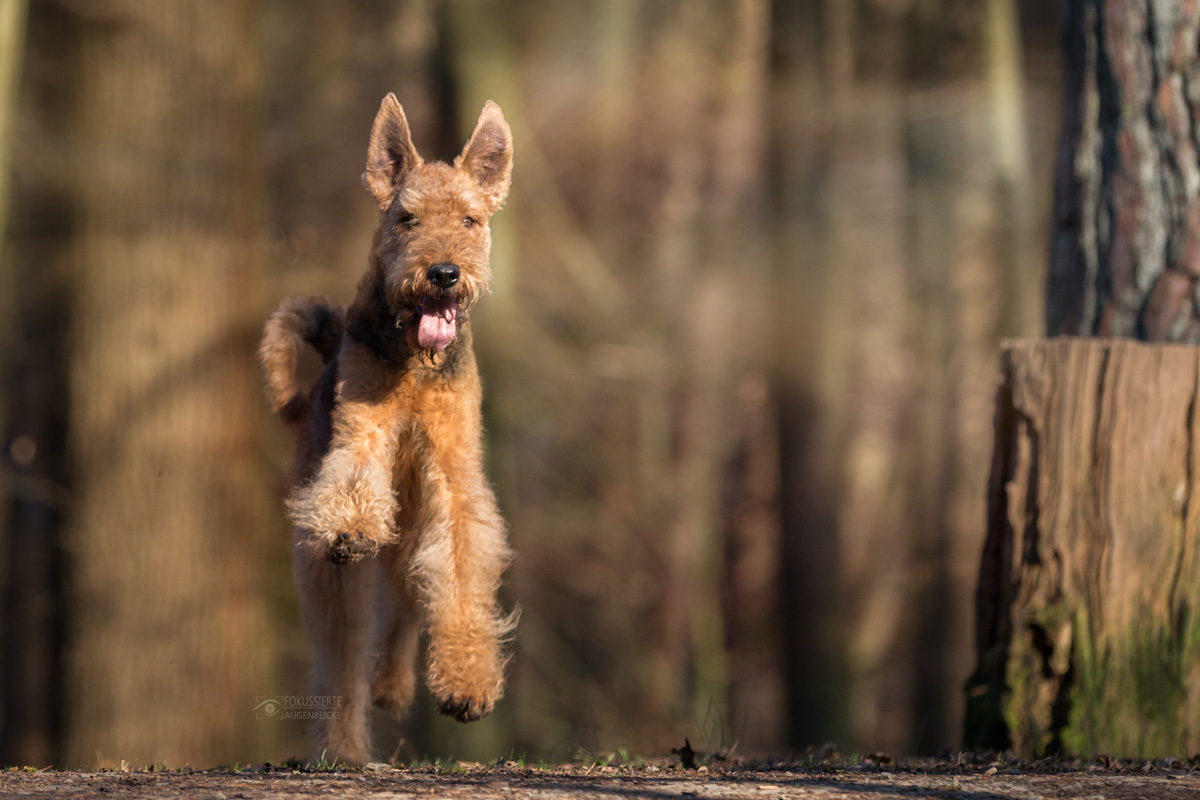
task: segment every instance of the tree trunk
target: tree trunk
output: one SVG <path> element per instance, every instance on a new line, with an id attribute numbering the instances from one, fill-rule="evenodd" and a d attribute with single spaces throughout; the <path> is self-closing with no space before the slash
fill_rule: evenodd
<path id="1" fill-rule="evenodd" d="M 787 622 L 791 744 L 798 748 L 832 739 L 847 747 L 933 754 L 958 744 L 962 721 L 961 677 L 970 672 L 970 609 L 984 509 L 981 487 L 987 476 L 992 357 L 1002 334 L 1032 334 L 1026 292 L 1006 306 L 997 301 L 1028 272 L 1030 243 L 1040 239 L 1027 198 L 1026 157 L 1019 134 L 1025 103 L 1017 90 L 1022 53 L 1011 2 L 826 3 L 776 3 L 773 123 L 778 148 L 772 161 L 779 227 L 775 319 L 780 428 L 783 597 Z M 962 64 L 978 63 L 969 77 Z"/>
<path id="2" fill-rule="evenodd" d="M 778 629 L 761 617 L 743 626 L 752 601 L 765 618 L 771 611 L 778 584 L 773 567 L 777 530 L 768 509 L 774 490 L 765 352 L 753 346 L 765 305 L 768 254 L 762 243 L 764 102 L 770 5 L 762 0 L 659 5 L 652 2 L 600 4 L 588 16 L 560 3 L 539 2 L 492 14 L 471 3 L 449 3 L 454 71 L 464 110 L 497 91 L 518 142 L 514 191 L 494 230 L 495 295 L 479 307 L 485 375 L 494 469 L 518 553 L 511 584 L 525 609 L 510 692 L 518 742 L 533 749 L 559 748 L 564 740 L 592 750 L 621 748 L 632 734 L 644 748 L 663 750 L 700 737 L 707 747 L 767 748 L 779 739 L 782 688 L 772 670 Z"/>
<path id="3" fill-rule="evenodd" d="M 2 241 L 8 217 L 9 183 L 9 158 L 11 151 L 11 143 L 17 108 L 16 96 L 25 36 L 26 0 L 0 0 L 0 241 Z"/>
<path id="4" fill-rule="evenodd" d="M 1182 0 L 1066 0 L 1063 13 L 1065 64 L 1063 131 L 1055 180 L 1056 198 L 1046 315 L 1049 335 L 1133 336 L 1152 341 L 1200 342 L 1196 279 L 1200 274 L 1200 152 L 1194 129 L 1200 120 L 1200 49 L 1197 45 L 1200 5 Z"/>
<path id="5" fill-rule="evenodd" d="M 16 369 L 31 346 L 21 347 L 24 317 L 19 316 L 21 287 L 10 235 L 10 166 L 13 162 L 13 135 L 18 115 L 18 83 L 26 36 L 27 0 L 0 0 L 0 320 L 0 373 L 8 379 L 0 393 L 0 431 L 7 448 L 8 463 L 0 480 L 0 544 L 0 591 L 5 610 L 0 629 L 0 763 L 39 764 L 50 763 L 54 734 L 52 716 L 57 639 L 53 578 L 52 536 L 37 535 L 12 512 L 19 501 L 47 486 L 30 475 L 41 439 L 22 429 L 29 419 L 17 420 L 21 404 L 12 387 L 19 375 L 28 384 L 43 384 Z M 44 503 L 36 503 L 43 519 L 53 515 Z M 43 264 L 43 274 L 53 271 L 49 264 Z"/>
<path id="6" fill-rule="evenodd" d="M 178 4 L 145 0 L 78 5 L 85 23 L 74 158 L 80 226 L 75 243 L 70 425 L 77 508 L 66 537 L 71 558 L 71 640 L 66 673 L 66 764 L 87 765 L 106 760 L 198 766 L 261 757 L 270 724 L 255 718 L 255 697 L 279 691 L 270 679 L 273 653 L 261 595 L 263 513 L 271 507 L 255 451 L 259 382 L 252 355 L 261 313 L 253 290 L 261 253 L 257 243 L 261 159 L 255 150 L 258 101 L 255 8 L 252 2 Z"/>
<path id="7" fill-rule="evenodd" d="M 996 447 L 989 490 L 989 531 L 984 551 L 977 606 L 978 668 L 968 686 L 967 747 L 1014 748 L 1027 755 L 1056 751 L 1144 758 L 1197 751 L 1200 746 L 1200 588 L 1200 504 L 1194 501 L 1200 486 L 1200 349 L 1115 340 L 1058 340 L 1009 343 L 1003 351 L 995 423 Z"/>

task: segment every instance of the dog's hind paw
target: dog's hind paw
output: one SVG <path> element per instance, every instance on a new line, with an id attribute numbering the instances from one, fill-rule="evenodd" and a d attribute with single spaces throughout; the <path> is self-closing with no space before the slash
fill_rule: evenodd
<path id="1" fill-rule="evenodd" d="M 438 708 L 440 713 L 465 723 L 479 720 L 488 715 L 493 709 L 493 700 L 455 695 L 447 698 L 438 698 Z"/>
<path id="2" fill-rule="evenodd" d="M 379 550 L 379 544 L 374 538 L 369 537 L 361 530 L 356 530 L 352 533 L 344 532 L 339 533 L 329 545 L 326 550 L 326 559 L 335 564 L 346 564 L 362 558 L 376 555 Z"/>

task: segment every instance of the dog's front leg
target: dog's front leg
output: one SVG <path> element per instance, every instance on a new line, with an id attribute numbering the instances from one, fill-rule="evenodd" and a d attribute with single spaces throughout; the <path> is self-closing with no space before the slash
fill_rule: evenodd
<path id="1" fill-rule="evenodd" d="M 502 572 L 511 557 L 494 494 L 483 473 L 478 396 L 471 392 L 443 397 L 436 414 L 425 418 L 422 433 L 425 462 L 422 468 L 418 527 L 420 538 L 411 566 L 428 613 L 430 638 L 426 681 L 442 712 L 463 722 L 479 719 L 488 714 L 502 694 L 504 684 L 502 638 L 513 629 L 515 618 L 501 614 L 497 597 Z"/>
<path id="2" fill-rule="evenodd" d="M 400 422 L 392 401 L 379 387 L 367 387 L 347 381 L 340 386 L 331 421 L 332 431 L 330 445 L 313 480 L 295 490 L 286 503 L 292 522 L 309 533 L 303 546 L 324 554 L 332 561 L 343 562 L 376 554 L 380 547 L 393 540 L 396 502 L 392 479 L 400 431 Z"/>

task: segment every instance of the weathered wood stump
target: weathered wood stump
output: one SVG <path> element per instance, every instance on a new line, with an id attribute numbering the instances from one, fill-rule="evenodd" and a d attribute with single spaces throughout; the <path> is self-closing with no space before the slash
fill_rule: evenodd
<path id="1" fill-rule="evenodd" d="M 986 535 L 977 596 L 977 670 L 968 683 L 965 744 L 971 748 L 1015 749 L 1028 756 L 1060 751 L 1083 756 L 1184 757 L 1200 752 L 1200 455 L 1198 388 L 1200 381 L 1200 348 L 1182 345 L 1150 345 L 1129 340 L 1065 339 L 1007 342 L 1002 351 Z"/>

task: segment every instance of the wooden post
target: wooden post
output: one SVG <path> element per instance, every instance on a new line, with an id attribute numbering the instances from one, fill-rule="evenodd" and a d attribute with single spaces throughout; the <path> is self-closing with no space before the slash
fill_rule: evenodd
<path id="1" fill-rule="evenodd" d="M 1027 756 L 1059 751 L 1085 756 L 1103 753 L 1120 757 L 1188 756 L 1200 750 L 1200 496 L 1200 409 L 1196 403 L 1200 377 L 1200 347 L 1119 340 L 1063 339 L 1007 342 L 1002 351 L 995 423 L 995 448 L 989 489 L 988 524 L 977 597 L 977 669 L 968 684 L 966 747 L 1016 750 Z"/>

